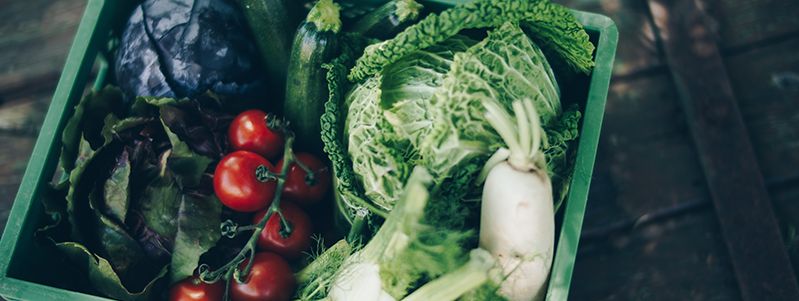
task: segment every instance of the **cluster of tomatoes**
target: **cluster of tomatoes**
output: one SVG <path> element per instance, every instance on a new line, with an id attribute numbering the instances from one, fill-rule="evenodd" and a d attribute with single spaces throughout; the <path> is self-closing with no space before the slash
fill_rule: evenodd
<path id="1" fill-rule="evenodd" d="M 268 211 L 276 193 L 278 176 L 285 181 L 280 196 L 279 213 L 272 214 L 260 234 L 257 242 L 258 250 L 254 257 L 251 270 L 244 282 L 231 281 L 229 295 L 233 301 L 270 300 L 290 300 L 296 285 L 290 262 L 296 260 L 310 247 L 313 228 L 309 215 L 303 210 L 318 206 L 326 196 L 331 185 L 331 175 L 324 162 L 310 153 L 294 153 L 294 158 L 285 175 L 281 175 L 285 142 L 284 132 L 276 127 L 279 122 L 260 110 L 249 110 L 240 114 L 232 121 L 228 133 L 229 144 L 234 151 L 226 155 L 217 165 L 214 174 L 214 191 L 221 202 L 227 207 L 238 212 L 253 213 L 252 224 L 258 224 Z M 195 276 L 174 285 L 170 292 L 170 301 L 213 301 L 222 300 L 226 284 L 220 282 L 210 284 L 204 283 Z"/>

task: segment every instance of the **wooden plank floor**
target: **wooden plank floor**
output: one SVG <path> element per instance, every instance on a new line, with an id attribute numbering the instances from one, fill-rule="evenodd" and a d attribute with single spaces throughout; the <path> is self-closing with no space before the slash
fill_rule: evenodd
<path id="1" fill-rule="evenodd" d="M 608 15 L 616 21 L 621 34 L 597 161 L 571 294 L 573 300 L 737 300 L 740 293 L 700 163 L 655 24 L 665 16 L 642 0 L 557 0 L 571 7 Z M 799 260 L 799 84 L 799 18 L 795 17 L 799 1 L 771 0 L 708 0 L 703 3 L 718 41 L 725 66 L 779 221 L 786 246 L 796 268 Z M 0 228 L 4 223 L 86 0 L 0 0 L 0 141 L 5 148 L 0 154 Z"/>
<path id="2" fill-rule="evenodd" d="M 0 229 L 5 228 L 5 223 L 18 187 L 56 83 L 85 5 L 86 0 L 0 0 L 0 143 L 4 146 L 0 156 Z"/>
<path id="3" fill-rule="evenodd" d="M 598 160 L 574 279 L 573 296 L 575 300 L 732 300 L 740 298 L 739 289 L 698 158 L 671 74 L 671 68 L 666 64 L 656 24 L 670 17 L 659 7 L 648 7 L 646 1 L 624 0 L 563 0 L 566 5 L 609 15 L 616 21 L 620 31 L 619 52 L 607 107 Z M 798 256 L 795 226 L 799 221 L 797 169 L 799 165 L 797 146 L 797 111 L 799 107 L 799 54 L 795 51 L 799 37 L 799 19 L 793 17 L 799 3 L 795 1 L 710 1 L 699 1 L 704 5 L 714 32 L 706 33 L 716 37 L 751 140 L 782 226 L 786 244 L 796 266 Z"/>

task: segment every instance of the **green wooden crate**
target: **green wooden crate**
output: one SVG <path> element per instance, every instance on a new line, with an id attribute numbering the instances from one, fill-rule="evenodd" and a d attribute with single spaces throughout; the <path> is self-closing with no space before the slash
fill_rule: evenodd
<path id="1" fill-rule="evenodd" d="M 129 1 L 111 0 L 89 0 L 35 146 L 13 205 L 0 245 L 0 296 L 10 300 L 46 300 L 50 301 L 97 300 L 110 300 L 105 298 L 49 286 L 51 276 L 59 267 L 53 265 L 55 256 L 45 251 L 33 238 L 44 214 L 41 200 L 44 196 L 44 191 L 56 169 L 61 145 L 60 135 L 74 107 L 81 97 L 88 83 L 94 63 L 100 61 L 96 87 L 103 83 L 108 66 L 101 53 L 108 41 L 112 27 L 121 25 L 127 18 L 131 8 Z M 618 32 L 614 22 L 604 16 L 585 12 L 575 11 L 576 18 L 585 26 L 597 48 L 595 55 L 596 68 L 577 88 L 584 90 L 578 95 L 584 95 L 584 114 L 577 149 L 574 174 L 560 222 L 555 256 L 546 300 L 566 300 L 568 295 L 594 164 L 618 37 Z M 421 2 L 443 6 L 449 6 L 463 1 L 459 0 L 430 0 Z M 377 3 L 381 0 L 359 0 L 363 2 Z"/>

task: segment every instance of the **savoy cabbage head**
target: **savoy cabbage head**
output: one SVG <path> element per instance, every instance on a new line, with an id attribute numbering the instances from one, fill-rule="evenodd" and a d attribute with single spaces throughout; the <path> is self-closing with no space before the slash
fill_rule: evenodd
<path id="1" fill-rule="evenodd" d="M 429 218 L 441 220 L 440 226 L 455 228 L 462 226 L 468 212 L 460 201 L 479 190 L 479 174 L 489 157 L 500 147 L 506 147 L 502 139 L 485 119 L 485 103 L 491 102 L 509 111 L 513 100 L 533 99 L 547 137 L 542 144 L 557 200 L 561 201 L 572 170 L 567 155 L 568 143 L 576 138 L 580 114 L 575 106 L 563 108 L 554 74 L 542 51 L 520 27 L 520 22 L 552 53 L 579 72 L 587 72 L 592 66 L 591 56 L 593 49 L 585 32 L 567 9 L 547 1 L 477 0 L 428 17 L 389 40 L 374 43 L 362 50 L 364 55 L 346 55 L 330 64 L 328 78 L 331 96 L 322 119 L 323 140 L 334 167 L 339 202 L 351 214 L 364 209 L 383 217 L 393 208 L 413 167 L 419 165 L 427 169 L 434 179 L 431 191 L 437 198 L 427 209 Z M 460 34 L 463 29 L 487 28 L 488 34 L 479 43 Z"/>
<path id="2" fill-rule="evenodd" d="M 542 52 L 515 23 L 506 23 L 488 34 L 479 44 L 464 36 L 456 36 L 434 46 L 415 51 L 387 66 L 379 73 L 354 86 L 346 96 L 348 110 L 344 130 L 348 142 L 347 149 L 352 160 L 352 167 L 369 201 L 383 209 L 390 210 L 399 198 L 399 193 L 414 165 L 419 164 L 429 169 L 437 184 L 449 194 L 462 197 L 473 188 L 471 184 L 487 158 L 504 143 L 485 118 L 484 102 L 495 102 L 509 110 L 513 100 L 529 98 L 533 99 L 545 125 L 554 124 L 561 114 L 559 91 L 553 73 Z"/>

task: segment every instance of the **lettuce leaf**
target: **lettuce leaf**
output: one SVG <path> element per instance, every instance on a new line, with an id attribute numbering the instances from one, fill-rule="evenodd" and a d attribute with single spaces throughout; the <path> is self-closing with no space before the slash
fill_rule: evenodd
<path id="1" fill-rule="evenodd" d="M 123 285 L 123 282 L 114 270 L 108 260 L 93 253 L 80 243 L 72 242 L 55 243 L 56 248 L 65 254 L 71 261 L 81 264 L 87 277 L 92 284 L 94 289 L 106 296 L 119 300 L 128 301 L 138 301 L 151 300 L 156 295 L 154 291 L 157 284 L 167 273 L 168 267 L 164 266 L 155 277 L 150 280 L 143 288 L 132 290 Z"/>

